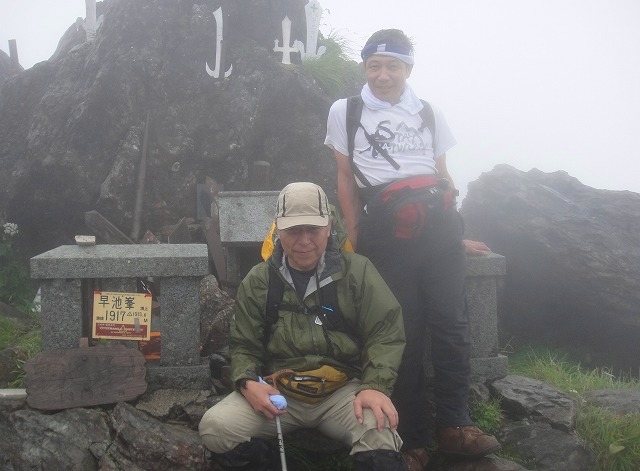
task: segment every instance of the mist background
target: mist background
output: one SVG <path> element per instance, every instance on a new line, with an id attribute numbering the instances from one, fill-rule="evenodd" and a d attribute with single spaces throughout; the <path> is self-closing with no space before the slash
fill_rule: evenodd
<path id="1" fill-rule="evenodd" d="M 326 34 L 332 31 L 351 43 L 355 60 L 363 44 L 372 33 L 382 28 L 400 28 L 415 41 L 416 62 L 409 82 L 418 95 L 442 108 L 459 144 L 447 153 L 448 168 L 462 194 L 466 194 L 466 185 L 497 164 L 505 163 L 524 171 L 536 168 L 545 172 L 564 170 L 586 185 L 596 188 L 640 192 L 640 153 L 637 141 L 640 134 L 640 3 L 635 0 L 535 0 L 394 0 L 319 0 L 324 10 L 321 31 Z M 8 39 L 16 39 L 20 63 L 25 69 L 52 56 L 63 33 L 80 17 L 85 17 L 85 0 L 0 0 L 0 49 L 9 54 Z"/>

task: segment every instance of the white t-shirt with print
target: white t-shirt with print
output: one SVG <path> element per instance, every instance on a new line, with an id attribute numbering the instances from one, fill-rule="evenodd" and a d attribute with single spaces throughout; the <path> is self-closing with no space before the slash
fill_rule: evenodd
<path id="1" fill-rule="evenodd" d="M 446 122 L 442 112 L 432 105 L 435 119 L 435 138 L 432 137 L 431 132 L 426 126 L 422 132 L 417 131 L 423 123 L 419 114 L 412 115 L 402 108 L 396 106 L 382 110 L 372 110 L 363 105 L 361 124 L 380 146 L 386 149 L 388 153 L 401 167 L 397 170 L 369 144 L 362 129 L 358 127 L 354 142 L 354 162 L 369 182 L 374 186 L 417 175 L 431 175 L 436 173 L 435 161 L 455 145 L 456 141 Z M 334 103 L 329 111 L 325 144 L 348 157 L 348 146 L 346 130 L 346 117 L 347 99 L 340 99 Z M 361 187 L 366 186 L 356 177 L 357 184 Z"/>

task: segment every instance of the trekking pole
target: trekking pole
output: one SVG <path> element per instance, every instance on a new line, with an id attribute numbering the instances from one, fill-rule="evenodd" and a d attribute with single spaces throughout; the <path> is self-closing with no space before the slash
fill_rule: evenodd
<path id="1" fill-rule="evenodd" d="M 280 418 L 277 414 L 275 418 L 277 434 L 279 453 L 280 453 L 281 467 L 282 471 L 287 471 L 287 467 L 286 460 L 283 437 Z M 284 410 L 287 406 L 287 402 L 283 395 L 270 395 L 270 401 L 280 410 Z M 260 382 L 266 383 L 260 376 L 259 378 Z"/>
<path id="2" fill-rule="evenodd" d="M 281 427 L 280 416 L 275 416 L 279 450 L 280 454 L 281 464 L 282 471 L 287 471 L 286 457 L 284 447 L 283 436 Z"/>

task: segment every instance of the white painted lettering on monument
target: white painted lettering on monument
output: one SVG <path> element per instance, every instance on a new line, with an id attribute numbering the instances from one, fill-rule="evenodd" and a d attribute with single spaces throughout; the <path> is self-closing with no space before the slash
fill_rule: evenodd
<path id="1" fill-rule="evenodd" d="M 103 19 L 103 15 L 96 19 L 96 0 L 85 0 L 86 10 L 86 17 L 83 23 L 84 28 L 86 32 L 86 41 L 91 42 L 95 40 L 96 31 L 102 23 Z"/>
<path id="2" fill-rule="evenodd" d="M 294 45 L 290 47 L 291 21 L 286 15 L 282 22 L 282 28 L 283 46 L 280 48 L 278 39 L 274 40 L 274 45 L 273 52 L 281 52 L 283 55 L 282 59 L 282 63 L 287 65 L 291 64 L 290 58 L 290 54 L 299 52 L 299 49 Z"/>
<path id="3" fill-rule="evenodd" d="M 219 7 L 214 13 L 214 17 L 216 21 L 216 52 L 215 67 L 213 70 L 209 68 L 208 64 L 209 63 L 205 62 L 206 72 L 211 76 L 215 78 L 219 78 L 220 74 L 222 50 L 223 38 L 223 22 L 222 7 Z M 228 70 L 224 74 L 224 78 L 229 77 L 232 71 L 233 66 L 231 65 Z"/>
<path id="4" fill-rule="evenodd" d="M 317 0 L 310 0 L 305 6 L 307 30 L 307 35 L 306 50 L 304 45 L 301 41 L 297 40 L 293 43 L 299 50 L 303 60 L 317 58 L 323 55 L 326 51 L 326 47 L 324 46 L 317 47 L 317 41 L 320 23 L 323 11 L 322 8 Z"/>

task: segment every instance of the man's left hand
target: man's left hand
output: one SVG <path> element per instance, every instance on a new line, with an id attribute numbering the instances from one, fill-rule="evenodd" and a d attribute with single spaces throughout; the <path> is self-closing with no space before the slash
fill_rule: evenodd
<path id="1" fill-rule="evenodd" d="M 379 391 L 371 389 L 365 389 L 358 393 L 354 402 L 354 413 L 359 423 L 362 424 L 364 419 L 363 412 L 365 408 L 371 409 L 377 420 L 377 428 L 379 432 L 383 430 L 385 422 L 385 415 L 388 419 L 391 430 L 396 430 L 398 426 L 398 414 L 396 409 L 389 397 Z"/>

